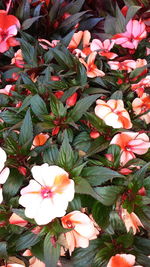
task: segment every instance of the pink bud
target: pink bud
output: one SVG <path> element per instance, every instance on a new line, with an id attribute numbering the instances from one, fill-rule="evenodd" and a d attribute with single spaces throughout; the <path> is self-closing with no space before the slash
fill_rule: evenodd
<path id="1" fill-rule="evenodd" d="M 60 90 L 61 91 L 57 91 L 55 94 L 55 95 L 59 100 L 64 94 L 64 92 Z"/>
<path id="2" fill-rule="evenodd" d="M 53 128 L 52 132 L 52 136 L 57 135 L 59 133 L 60 127 L 59 126 L 55 126 L 57 127 Z"/>
<path id="3" fill-rule="evenodd" d="M 131 171 L 133 170 L 131 170 L 127 168 L 123 168 L 119 170 L 119 174 L 120 173 L 124 175 L 127 175 L 133 172 Z"/>
<path id="4" fill-rule="evenodd" d="M 51 78 L 52 81 L 57 81 L 61 80 L 59 76 L 56 76 L 52 75 Z"/>
<path id="5" fill-rule="evenodd" d="M 146 192 L 145 187 L 142 187 L 138 192 L 138 194 L 142 196 L 146 196 Z"/>
<path id="6" fill-rule="evenodd" d="M 113 155 L 111 153 L 109 154 L 105 154 L 105 156 L 107 159 L 108 160 L 112 162 L 114 161 Z"/>
<path id="7" fill-rule="evenodd" d="M 67 98 L 66 103 L 67 106 L 70 107 L 75 105 L 77 100 L 77 93 L 75 92 L 74 94 Z"/>
<path id="8" fill-rule="evenodd" d="M 20 167 L 19 165 L 18 170 L 20 173 L 21 174 L 24 176 L 26 176 L 27 170 L 25 167 L 21 166 Z"/>
<path id="9" fill-rule="evenodd" d="M 100 135 L 101 134 L 97 131 L 91 131 L 90 133 L 90 137 L 94 139 L 98 138 Z"/>

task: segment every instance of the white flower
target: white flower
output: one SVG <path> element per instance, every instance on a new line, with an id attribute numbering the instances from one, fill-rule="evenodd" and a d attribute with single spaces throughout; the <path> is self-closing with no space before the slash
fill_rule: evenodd
<path id="1" fill-rule="evenodd" d="M 50 166 L 46 163 L 40 166 L 34 166 L 31 170 L 33 176 L 35 180 L 31 179 L 29 185 L 21 190 L 21 196 L 19 200 L 20 204 L 25 207 L 25 215 L 30 218 L 34 218 L 37 224 L 42 225 L 46 224 L 53 220 L 53 219 L 57 217 L 61 217 L 65 215 L 68 204 L 68 202 L 72 200 L 74 196 L 74 181 L 70 179 L 68 173 L 60 167 L 56 166 Z"/>

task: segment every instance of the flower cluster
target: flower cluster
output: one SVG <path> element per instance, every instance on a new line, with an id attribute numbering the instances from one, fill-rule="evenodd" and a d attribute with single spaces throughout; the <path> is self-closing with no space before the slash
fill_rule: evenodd
<path id="1" fill-rule="evenodd" d="M 91 267 L 134 267 L 150 266 L 149 238 L 150 234 L 149 224 L 150 182 L 150 166 L 149 162 L 150 154 L 150 76 L 149 71 L 150 53 L 149 9 L 145 0 L 125 1 L 126 5 L 120 0 L 107 1 L 113 5 L 109 8 L 104 0 L 100 1 L 69 0 L 13 0 L 0 2 L 0 54 L 1 58 L 0 69 L 0 266 L 17 267 L 27 266 L 34 267 L 62 266 L 61 257 L 73 259 L 74 266 Z"/>

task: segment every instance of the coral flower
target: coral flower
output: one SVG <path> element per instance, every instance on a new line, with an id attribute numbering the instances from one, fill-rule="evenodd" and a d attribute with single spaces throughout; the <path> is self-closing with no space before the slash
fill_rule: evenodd
<path id="1" fill-rule="evenodd" d="M 33 141 L 33 147 L 41 146 L 45 144 L 49 137 L 49 135 L 47 134 L 41 133 L 37 135 L 36 135 Z"/>
<path id="2" fill-rule="evenodd" d="M 141 98 L 135 98 L 132 103 L 132 107 L 135 114 L 137 115 L 142 114 L 146 112 L 147 112 L 147 113 L 141 116 L 140 115 L 140 119 L 144 120 L 147 123 L 145 124 L 149 124 L 150 122 L 150 96 L 148 94 L 144 93 Z"/>
<path id="3" fill-rule="evenodd" d="M 0 185 L 3 184 L 5 183 L 9 175 L 10 171 L 8 167 L 6 167 L 4 168 L 5 163 L 7 158 L 7 156 L 5 152 L 1 147 L 0 149 Z M 2 203 L 3 199 L 2 190 L 1 185 L 0 187 L 0 204 Z"/>
<path id="4" fill-rule="evenodd" d="M 99 70 L 95 64 L 94 63 L 96 56 L 97 53 L 96 52 L 92 52 L 89 56 L 87 62 L 87 63 L 81 58 L 79 59 L 82 64 L 86 67 L 87 71 L 87 76 L 90 78 L 98 77 L 102 77 L 106 74 L 103 71 Z"/>
<path id="5" fill-rule="evenodd" d="M 0 10 L 0 53 L 3 53 L 9 49 L 10 47 L 14 46 L 19 45 L 19 43 L 13 36 L 17 35 L 18 28 L 20 28 L 20 23 L 18 19 L 15 16 L 11 15 L 7 15 L 7 12 L 3 10 Z"/>
<path id="6" fill-rule="evenodd" d="M 109 51 L 113 48 L 114 44 L 114 41 L 109 41 L 111 40 L 107 39 L 103 42 L 102 42 L 98 39 L 94 39 L 91 44 L 90 47 L 92 52 L 93 51 L 99 51 L 99 55 L 103 56 L 109 59 L 113 59 L 118 56 L 118 55 L 112 52 Z"/>
<path id="7" fill-rule="evenodd" d="M 139 97 L 141 97 L 143 95 L 144 91 L 144 89 L 150 86 L 150 75 L 149 75 L 144 78 L 139 82 L 135 84 L 133 84 L 131 85 L 131 89 L 136 92 Z"/>
<path id="8" fill-rule="evenodd" d="M 23 219 L 15 213 L 13 213 L 9 219 L 9 223 L 15 225 L 22 227 L 24 227 L 29 223 L 27 221 Z"/>
<path id="9" fill-rule="evenodd" d="M 137 47 L 140 41 L 147 37 L 146 27 L 144 23 L 142 21 L 134 20 L 131 19 L 126 26 L 126 31 L 123 33 L 119 33 L 113 36 L 112 39 L 115 40 L 115 43 L 120 45 L 125 48 L 133 49 L 137 49 Z"/>
<path id="10" fill-rule="evenodd" d="M 137 132 L 121 132 L 123 133 L 116 134 L 111 141 L 110 145 L 111 144 L 115 144 L 120 146 L 122 152 L 121 155 L 120 161 L 122 166 L 126 164 L 129 160 L 136 158 L 135 154 L 141 155 L 146 153 L 148 150 L 150 146 L 149 137 L 144 133 L 141 134 Z"/>
<path id="11" fill-rule="evenodd" d="M 143 267 L 138 265 L 135 266 L 134 263 L 135 265 L 135 256 L 131 254 L 116 254 L 116 255 L 111 257 L 107 265 L 107 267 L 134 267 L 132 266 L 137 267 Z"/>
<path id="12" fill-rule="evenodd" d="M 9 264 L 1 266 L 2 267 L 7 267 L 5 266 L 10 267 L 24 267 L 24 265 L 20 264 L 12 263 L 14 264 Z"/>
<path id="13" fill-rule="evenodd" d="M 75 247 L 80 247 L 85 248 L 89 246 L 89 240 L 91 240 L 96 239 L 99 232 L 94 226 L 94 222 L 85 214 L 79 211 L 73 211 L 68 214 L 61 219 L 63 227 L 69 229 L 73 229 L 65 234 L 69 249 L 70 254 L 71 254 Z"/>
<path id="14" fill-rule="evenodd" d="M 99 100 L 96 101 L 95 113 L 99 118 L 103 119 L 106 124 L 113 127 L 114 128 L 123 128 L 128 129 L 132 127 L 132 125 L 129 114 L 128 113 L 124 107 L 124 104 L 122 100 L 117 100 L 111 99 L 107 101 L 108 102 L 99 99 Z"/>
<path id="15" fill-rule="evenodd" d="M 83 44 L 83 48 L 87 47 L 88 45 L 89 47 L 89 42 L 91 38 L 91 35 L 89 31 L 88 30 L 84 31 L 80 31 L 76 33 L 75 32 L 68 46 L 69 49 L 72 50 L 76 49 L 79 45 L 82 39 Z"/>
<path id="16" fill-rule="evenodd" d="M 135 235 L 137 231 L 140 231 L 139 226 L 144 227 L 140 220 L 134 212 L 128 213 L 129 212 L 125 209 L 122 209 L 121 213 L 121 217 L 123 221 L 125 224 L 126 230 L 127 228 L 127 232 L 129 232 L 132 227 L 133 233 Z"/>
<path id="17" fill-rule="evenodd" d="M 21 68 L 25 67 L 23 66 L 25 63 L 23 60 L 22 52 L 20 48 L 18 51 L 17 49 L 17 51 L 14 55 L 14 56 L 11 61 L 11 64 L 15 64 L 17 67 Z"/>
<path id="18" fill-rule="evenodd" d="M 61 168 L 57 166 L 50 166 L 46 163 L 40 166 L 34 166 L 31 170 L 33 176 L 35 180 L 31 179 L 29 185 L 21 190 L 21 196 L 19 200 L 20 204 L 25 207 L 25 215 L 30 218 L 34 219 L 38 225 L 43 225 L 48 223 L 57 217 L 61 217 L 65 215 L 68 204 L 68 202 L 72 200 L 74 196 L 74 181 L 69 178 L 67 172 Z"/>

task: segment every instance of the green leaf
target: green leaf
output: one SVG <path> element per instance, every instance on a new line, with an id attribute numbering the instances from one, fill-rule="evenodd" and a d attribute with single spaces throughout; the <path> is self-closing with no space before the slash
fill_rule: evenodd
<path id="1" fill-rule="evenodd" d="M 148 240 L 148 239 L 136 236 L 135 239 L 134 244 L 138 250 L 142 253 L 146 255 L 149 255 L 150 247 L 150 240 Z"/>
<path id="2" fill-rule="evenodd" d="M 132 247 L 134 240 L 133 234 L 129 233 L 122 235 L 120 235 L 117 239 L 117 243 L 122 244 L 123 244 L 123 247 L 126 248 Z"/>
<path id="3" fill-rule="evenodd" d="M 47 108 L 45 103 L 43 99 L 37 94 L 35 95 L 31 98 L 31 102 L 30 100 L 32 110 L 38 118 L 39 116 L 41 120 L 42 115 L 44 115 L 48 114 Z"/>
<path id="4" fill-rule="evenodd" d="M 116 4 L 116 31 L 117 33 L 121 33 L 125 31 L 125 18 L 120 9 L 117 3 Z"/>
<path id="5" fill-rule="evenodd" d="M 96 202 L 93 207 L 92 210 L 92 214 L 94 219 L 101 228 L 105 229 L 109 224 L 109 216 L 110 212 L 112 209 L 112 207 L 105 206 L 101 203 L 100 202 Z"/>
<path id="6" fill-rule="evenodd" d="M 111 99 L 115 99 L 116 100 L 121 99 L 122 101 L 123 95 L 122 91 L 118 90 L 112 94 L 110 98 Z"/>
<path id="7" fill-rule="evenodd" d="M 96 199 L 100 201 L 102 201 L 102 200 L 101 196 L 97 195 L 96 193 L 91 186 L 88 181 L 81 177 L 76 177 L 75 180 L 75 184 L 76 184 L 75 188 L 75 192 L 81 194 L 86 194 L 91 196 Z"/>
<path id="8" fill-rule="evenodd" d="M 57 160 L 59 166 L 60 166 L 66 170 L 71 171 L 71 170 L 74 165 L 74 153 L 69 143 L 67 132 L 65 130 L 64 135 L 64 139 L 61 147 L 60 150 L 58 158 L 58 162 Z"/>
<path id="9" fill-rule="evenodd" d="M 117 199 L 119 195 L 123 191 L 123 187 L 121 186 L 115 186 L 114 185 L 110 186 L 98 187 L 94 188 L 95 192 L 99 195 L 101 199 L 100 202 L 105 205 L 108 206 L 110 206 L 114 204 Z"/>
<path id="10" fill-rule="evenodd" d="M 52 145 L 47 149 L 43 152 L 43 160 L 44 162 L 50 164 L 48 165 L 56 164 L 57 162 L 59 151 L 56 144 Z"/>
<path id="11" fill-rule="evenodd" d="M 99 250 L 99 246 L 101 242 L 100 238 L 95 240 L 91 240 L 89 245 L 88 247 L 83 249 L 84 248 L 80 248 L 76 249 L 73 255 L 73 266 L 76 267 L 91 267 L 94 261 L 94 258 L 96 254 Z"/>
<path id="12" fill-rule="evenodd" d="M 63 13 L 67 12 L 71 14 L 74 14 L 79 12 L 83 5 L 85 1 L 86 0 L 78 0 L 74 1 L 75 0 L 72 1 L 68 4 L 62 9 Z"/>
<path id="13" fill-rule="evenodd" d="M 4 242 L 0 242 L 0 258 L 3 259 L 5 258 L 6 260 L 7 256 L 7 243 L 3 241 Z"/>
<path id="14" fill-rule="evenodd" d="M 150 162 L 148 162 L 148 163 L 144 165 L 141 169 L 136 172 L 133 177 L 136 181 L 142 182 L 144 178 L 146 173 L 150 167 Z"/>
<path id="15" fill-rule="evenodd" d="M 130 19 L 132 19 L 139 9 L 141 9 L 141 6 L 137 6 L 133 5 L 131 6 L 129 6 L 126 17 L 126 25 L 128 23 Z"/>
<path id="16" fill-rule="evenodd" d="M 59 28 L 62 29 L 60 28 L 67 27 L 67 30 L 70 25 L 71 27 L 75 25 L 79 20 L 80 22 L 80 19 L 82 16 L 83 15 L 88 11 L 84 11 L 77 13 L 69 17 L 62 22 Z"/>
<path id="17" fill-rule="evenodd" d="M 66 109 L 63 105 L 61 101 L 57 99 L 54 95 L 51 94 L 51 99 L 50 104 L 52 112 L 55 116 L 60 117 L 64 117 L 66 114 Z"/>
<path id="18" fill-rule="evenodd" d="M 117 172 L 105 167 L 93 166 L 91 167 L 85 167 L 81 173 L 82 177 L 86 178 L 91 185 L 93 186 L 97 186 L 102 184 L 117 177 L 120 178 L 124 178 L 126 177 Z"/>
<path id="19" fill-rule="evenodd" d="M 56 243 L 54 247 L 51 241 L 51 233 L 48 233 L 45 238 L 44 241 L 44 262 L 46 266 L 44 267 L 57 267 L 57 263 L 60 255 L 60 245 Z"/>
<path id="20" fill-rule="evenodd" d="M 19 144 L 21 145 L 25 145 L 25 144 L 29 146 L 33 138 L 33 127 L 30 113 L 30 109 L 27 110 L 27 111 L 20 130 L 19 140 Z"/>
<path id="21" fill-rule="evenodd" d="M 39 18 L 43 16 L 38 16 L 36 17 L 30 18 L 25 20 L 22 24 L 22 30 L 26 30 L 31 27 L 33 23 L 39 19 Z"/>
<path id="22" fill-rule="evenodd" d="M 23 176 L 19 173 L 17 169 L 13 168 L 12 170 L 11 168 L 10 174 L 8 178 L 3 187 L 3 190 L 4 196 L 9 197 L 9 198 L 15 195 L 16 195 L 16 194 L 20 188 L 23 182 Z M 5 200 L 5 197 L 4 198 Z"/>
<path id="23" fill-rule="evenodd" d="M 29 233 L 30 232 L 25 232 L 27 233 L 23 234 L 17 239 L 16 244 L 16 250 L 18 251 L 23 250 L 28 248 L 28 249 L 33 246 L 40 241 L 40 236 L 38 236 L 38 235 L 31 232 Z"/>
<path id="24" fill-rule="evenodd" d="M 107 127 L 103 120 L 98 117 L 94 114 L 87 112 L 86 112 L 84 116 L 85 116 L 85 117 L 95 128 L 101 132 L 105 132 Z"/>
<path id="25" fill-rule="evenodd" d="M 144 65 L 146 66 L 140 67 L 135 69 L 130 73 L 129 78 L 133 79 L 134 78 L 141 74 L 149 65 Z"/>
<path id="26" fill-rule="evenodd" d="M 85 97 L 77 102 L 73 109 L 68 113 L 68 117 L 67 121 L 73 121 L 75 122 L 79 120 L 82 116 L 89 108 L 96 100 L 100 95 L 98 94 L 94 95 Z"/>
<path id="27" fill-rule="evenodd" d="M 90 148 L 87 150 L 86 157 L 92 156 L 92 155 L 100 152 L 104 150 L 108 147 L 109 143 L 109 142 L 105 140 L 103 136 L 101 136 L 99 137 L 94 140 L 92 140 Z"/>
<path id="28" fill-rule="evenodd" d="M 21 121 L 21 117 L 20 117 L 15 113 L 7 110 L 0 113 L 0 118 L 4 120 L 4 122 L 8 123 L 9 124 L 13 124 L 13 125 Z"/>

